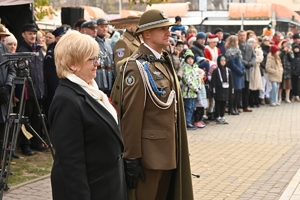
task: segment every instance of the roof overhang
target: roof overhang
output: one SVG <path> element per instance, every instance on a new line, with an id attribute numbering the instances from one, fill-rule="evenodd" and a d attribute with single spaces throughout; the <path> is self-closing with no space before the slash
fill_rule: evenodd
<path id="1" fill-rule="evenodd" d="M 30 4 L 34 2 L 34 0 L 1 0 L 0 2 L 0 6 L 8 6 L 17 5 Z"/>

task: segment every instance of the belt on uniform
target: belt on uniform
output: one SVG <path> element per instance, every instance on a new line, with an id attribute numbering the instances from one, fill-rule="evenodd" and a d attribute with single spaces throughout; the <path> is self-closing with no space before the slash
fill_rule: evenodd
<path id="1" fill-rule="evenodd" d="M 112 70 L 112 66 L 98 66 L 97 68 L 98 70 L 101 69 Z"/>

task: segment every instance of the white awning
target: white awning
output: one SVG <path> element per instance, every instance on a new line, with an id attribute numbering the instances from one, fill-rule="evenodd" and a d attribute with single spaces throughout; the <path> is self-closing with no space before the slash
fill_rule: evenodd
<path id="1" fill-rule="evenodd" d="M 212 25 L 219 26 L 217 25 L 223 26 L 227 26 L 225 25 L 232 26 L 238 26 L 242 25 L 242 20 L 211 20 L 207 19 L 209 20 L 204 21 L 203 25 Z M 245 26 L 250 25 L 265 26 L 271 22 L 271 20 L 244 20 L 244 24 Z"/>
<path id="2" fill-rule="evenodd" d="M 0 0 L 0 6 L 7 6 L 18 5 L 29 4 L 34 2 L 34 0 Z"/>

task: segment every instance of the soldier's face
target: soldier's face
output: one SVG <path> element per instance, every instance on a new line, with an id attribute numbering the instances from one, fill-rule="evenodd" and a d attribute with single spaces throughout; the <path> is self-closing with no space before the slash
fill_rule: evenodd
<path id="1" fill-rule="evenodd" d="M 162 49 L 169 45 L 169 38 L 171 35 L 168 25 L 167 27 L 163 27 L 151 29 L 147 31 L 146 35 L 147 39 L 148 40 L 158 49 Z M 144 35 L 143 36 L 144 38 Z M 145 38 L 144 39 L 145 41 Z"/>
<path id="2" fill-rule="evenodd" d="M 98 27 L 98 35 L 102 37 L 106 37 L 105 36 L 108 32 L 108 30 L 109 28 L 107 24 L 99 24 Z"/>
<path id="3" fill-rule="evenodd" d="M 97 36 L 97 28 L 84 28 L 84 33 L 89 35 L 94 38 Z"/>
<path id="4" fill-rule="evenodd" d="M 22 33 L 22 35 L 25 41 L 26 42 L 30 45 L 33 45 L 36 41 L 36 32 L 30 31 L 26 31 Z"/>

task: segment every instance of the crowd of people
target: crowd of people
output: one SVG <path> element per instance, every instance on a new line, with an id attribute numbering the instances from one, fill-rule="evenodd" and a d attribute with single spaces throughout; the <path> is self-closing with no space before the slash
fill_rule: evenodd
<path id="1" fill-rule="evenodd" d="M 273 34 L 271 24 L 263 30 L 263 35 L 259 35 L 251 30 L 241 30 L 236 33 L 224 33 L 222 29 L 218 28 L 211 32 L 206 33 L 197 31 L 194 27 L 189 27 L 186 31 L 181 23 L 180 17 L 176 17 L 176 25 L 172 27 L 173 34 L 170 38 L 170 43 L 176 46 L 171 56 L 176 55 L 180 61 L 181 65 L 178 71 L 178 75 L 182 83 L 182 90 L 184 98 L 187 128 L 194 131 L 198 128 L 204 128 L 207 123 L 214 121 L 218 124 L 229 124 L 224 117 L 224 112 L 233 115 L 238 115 L 243 112 L 253 112 L 252 108 L 267 104 L 271 106 L 280 106 L 283 101 L 287 103 L 300 102 L 299 95 L 299 72 L 300 68 L 299 57 L 299 49 L 300 37 L 299 33 L 292 34 L 290 32 L 285 35 L 277 31 Z M 200 108 L 198 103 L 200 99 L 207 100 Z M 196 73 L 200 70 L 203 75 L 199 78 Z M 189 61 L 189 57 L 193 57 L 193 61 Z M 184 94 L 188 91 L 189 95 Z"/>

